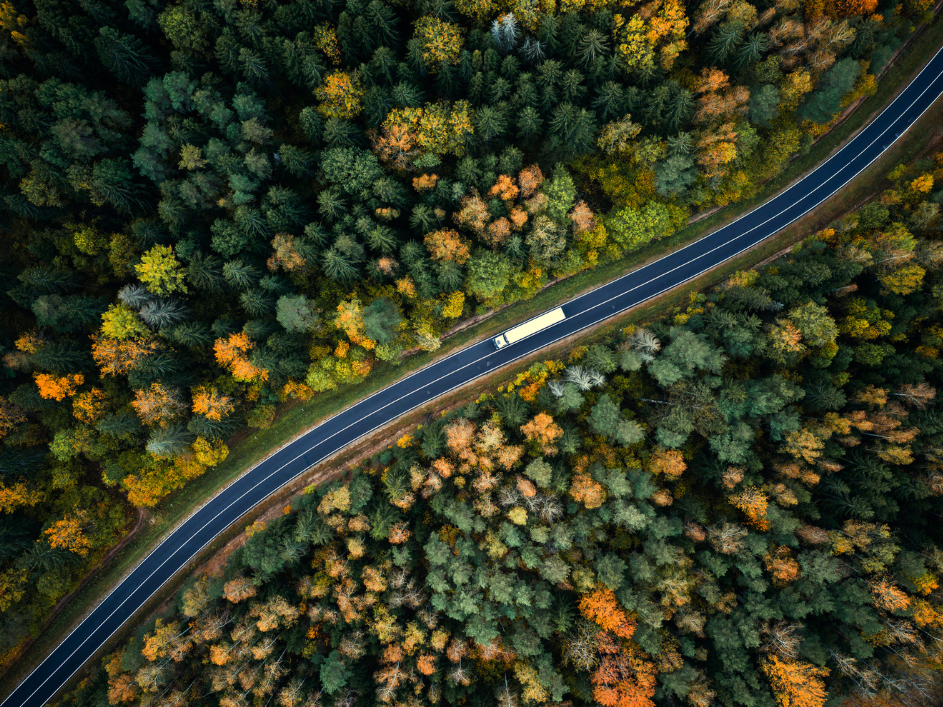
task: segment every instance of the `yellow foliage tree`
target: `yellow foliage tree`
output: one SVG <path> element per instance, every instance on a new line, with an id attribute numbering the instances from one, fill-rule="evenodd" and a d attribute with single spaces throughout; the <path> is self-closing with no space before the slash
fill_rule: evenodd
<path id="1" fill-rule="evenodd" d="M 449 64 L 454 65 L 458 64 L 460 52 L 463 45 L 461 30 L 459 26 L 433 17 L 425 16 L 415 22 L 415 37 L 421 42 L 421 57 L 432 73 L 436 73 L 445 65 Z"/>
<path id="2" fill-rule="evenodd" d="M 23 482 L 18 482 L 11 486 L 7 486 L 0 482 L 0 510 L 6 513 L 10 513 L 15 509 L 21 507 L 31 507 L 44 500 L 45 495 L 32 489 Z"/>
<path id="3" fill-rule="evenodd" d="M 25 414 L 19 407 L 0 397 L 0 440 L 14 430 L 27 419 Z"/>
<path id="4" fill-rule="evenodd" d="M 149 292 L 160 295 L 166 295 L 177 291 L 186 293 L 187 289 L 184 280 L 185 274 L 171 247 L 164 245 L 156 245 L 141 256 L 141 262 L 134 267 L 138 277 L 145 285 Z"/>
<path id="5" fill-rule="evenodd" d="M 15 604 L 22 599 L 30 585 L 29 578 L 29 574 L 26 569 L 12 567 L 0 573 L 0 612 L 5 612 Z"/>
<path id="6" fill-rule="evenodd" d="M 388 114 L 382 126 L 388 135 L 398 134 L 403 136 L 404 141 L 402 148 L 393 152 L 409 154 L 414 144 L 420 151 L 443 155 L 448 154 L 459 156 L 464 155 L 467 142 L 474 131 L 471 121 L 471 105 L 466 101 L 458 101 L 452 104 L 442 101 L 417 108 L 395 109 Z"/>
<path id="7" fill-rule="evenodd" d="M 314 27 L 313 34 L 313 39 L 316 47 L 326 55 L 335 66 L 341 64 L 341 56 L 335 28 L 329 23 L 323 23 Z"/>
<path id="8" fill-rule="evenodd" d="M 141 339 L 147 337 L 149 331 L 139 316 L 138 313 L 123 303 L 111 304 L 102 315 L 102 322 L 101 331 L 104 336 L 120 340 Z"/>
<path id="9" fill-rule="evenodd" d="M 46 536 L 51 547 L 70 551 L 82 557 L 87 555 L 92 546 L 91 542 L 85 534 L 85 524 L 84 511 L 79 511 L 55 522 L 42 533 Z"/>
<path id="10" fill-rule="evenodd" d="M 878 277 L 879 281 L 890 291 L 900 295 L 907 295 L 919 289 L 922 285 L 926 272 L 924 268 L 914 263 L 908 263 L 899 268 L 879 274 Z"/>
<path id="11" fill-rule="evenodd" d="M 685 38 L 688 21 L 683 4 L 675 0 L 667 0 L 653 16 L 646 22 L 641 13 L 636 13 L 627 19 L 620 14 L 614 15 L 616 50 L 623 61 L 625 70 L 630 73 L 643 73 L 656 69 L 656 64 L 669 71 L 675 59 L 686 46 Z"/>
<path id="12" fill-rule="evenodd" d="M 365 92 L 358 73 L 354 72 L 335 71 L 328 75 L 315 91 L 315 95 L 319 102 L 318 111 L 326 117 L 333 117 L 347 120 L 357 116 L 363 109 L 362 99 Z"/>

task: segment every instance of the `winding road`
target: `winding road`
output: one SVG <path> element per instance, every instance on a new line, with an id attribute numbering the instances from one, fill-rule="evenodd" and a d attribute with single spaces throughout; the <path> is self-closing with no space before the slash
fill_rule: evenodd
<path id="1" fill-rule="evenodd" d="M 943 49 L 875 120 L 819 167 L 763 205 L 700 240 L 563 305 L 567 319 L 499 352 L 489 339 L 452 354 L 378 392 L 320 424 L 237 480 L 178 527 L 92 611 L 44 661 L 3 701 L 0 707 L 41 707 L 53 697 L 112 634 L 168 580 L 228 526 L 307 469 L 405 413 L 467 383 L 693 279 L 768 238 L 818 206 L 876 159 L 943 94 Z"/>

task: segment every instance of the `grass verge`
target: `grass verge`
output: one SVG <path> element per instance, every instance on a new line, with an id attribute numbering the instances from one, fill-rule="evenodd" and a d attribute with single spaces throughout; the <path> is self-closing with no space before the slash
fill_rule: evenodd
<path id="1" fill-rule="evenodd" d="M 111 562 L 91 576 L 51 620 L 14 665 L 0 679 L 0 696 L 5 696 L 33 669 L 124 575 L 132 569 L 172 529 L 233 480 L 324 418 L 379 390 L 412 371 L 473 341 L 492 335 L 543 310 L 618 277 L 648 261 L 690 243 L 758 205 L 821 162 L 870 120 L 904 86 L 943 42 L 943 22 L 939 18 L 921 32 L 882 77 L 875 94 L 862 102 L 846 120 L 824 136 L 809 152 L 794 159 L 783 173 L 766 184 L 757 196 L 725 208 L 660 241 L 616 261 L 565 279 L 525 302 L 519 302 L 448 338 L 436 354 L 416 354 L 400 365 L 380 365 L 364 383 L 320 396 L 307 404 L 285 406 L 270 429 L 237 435 L 226 461 L 163 501 Z M 896 164 L 920 154 L 938 135 L 939 101 L 906 135 L 853 182 L 810 215 L 743 255 L 660 297 L 579 335 L 580 340 L 590 340 L 632 323 L 658 318 L 687 301 L 689 294 L 770 257 L 830 221 L 878 189 L 884 175 Z M 314 479 L 325 478 L 326 470 L 344 468 L 351 458 L 347 452 L 306 473 L 298 482 L 274 495 L 265 507 L 281 502 Z M 534 360 L 559 354 L 573 345 L 574 336 L 486 379 L 475 381 L 475 388 L 493 386 L 524 369 Z M 431 410 L 453 404 L 467 393 L 461 389 L 406 416 L 371 437 L 376 444 L 377 435 L 389 436 L 389 430 L 411 426 Z M 259 507 L 231 527 L 203 551 L 202 558 L 209 557 L 241 532 L 246 523 L 266 510 Z M 174 593 L 182 577 L 177 577 L 158 592 L 140 613 L 150 612 Z M 108 642 L 112 646 L 137 622 L 131 621 Z"/>

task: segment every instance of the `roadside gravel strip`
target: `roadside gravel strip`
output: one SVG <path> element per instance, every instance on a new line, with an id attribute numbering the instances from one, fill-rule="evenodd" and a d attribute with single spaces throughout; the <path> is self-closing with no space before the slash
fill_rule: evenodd
<path id="1" fill-rule="evenodd" d="M 760 243 L 817 207 L 880 156 L 894 142 L 943 94 L 943 49 L 878 117 L 818 168 L 758 208 L 696 242 L 562 305 L 567 319 L 498 352 L 490 339 L 459 351 L 416 372 L 339 413 L 284 448 L 227 487 L 169 535 L 138 567 L 132 571 L 2 703 L 0 707 L 40 707 L 52 699 L 78 669 L 176 572 L 188 566 L 192 559 L 221 532 L 273 493 L 312 466 L 409 411 L 493 371 L 689 281 Z"/>

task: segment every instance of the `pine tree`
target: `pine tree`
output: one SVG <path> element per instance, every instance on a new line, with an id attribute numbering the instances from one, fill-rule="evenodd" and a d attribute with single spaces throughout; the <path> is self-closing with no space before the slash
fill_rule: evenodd
<path id="1" fill-rule="evenodd" d="M 714 33 L 708 45 L 707 50 L 710 57 L 719 64 L 724 64 L 737 55 L 742 43 L 746 28 L 742 22 L 729 22 L 720 26 Z"/>
<path id="2" fill-rule="evenodd" d="M 543 126 L 543 121 L 536 108 L 529 106 L 525 106 L 519 113 L 517 119 L 517 135 L 523 140 L 528 141 L 539 135 Z"/>
<path id="3" fill-rule="evenodd" d="M 355 280 L 359 273 L 357 268 L 346 255 L 339 251 L 336 247 L 333 247 L 323 253 L 322 260 L 322 266 L 326 275 L 337 282 L 344 283 L 349 283 Z"/>
<path id="4" fill-rule="evenodd" d="M 223 267 L 223 275 L 227 283 L 234 288 L 242 290 L 247 290 L 258 281 L 259 273 L 256 268 L 239 260 L 234 260 L 226 263 Z"/>
<path id="5" fill-rule="evenodd" d="M 193 438 L 183 425 L 175 426 L 156 428 L 151 434 L 146 445 L 147 451 L 154 456 L 162 458 L 170 458 L 182 453 Z"/>
<path id="6" fill-rule="evenodd" d="M 766 35 L 761 32 L 755 32 L 749 36 L 745 42 L 737 50 L 736 57 L 733 63 L 739 68 L 744 68 L 755 62 L 760 61 L 766 49 L 767 42 Z"/>
<path id="7" fill-rule="evenodd" d="M 168 299 L 151 300 L 141 308 L 139 314 L 144 323 L 153 328 L 162 329 L 181 322 L 187 318 L 189 313 L 186 306 L 180 301 Z"/>
<path id="8" fill-rule="evenodd" d="M 99 36 L 95 41 L 95 47 L 102 62 L 118 79 L 136 87 L 143 87 L 150 77 L 157 73 L 158 63 L 141 41 L 134 36 L 122 34 L 111 27 L 104 26 L 99 29 Z"/>

